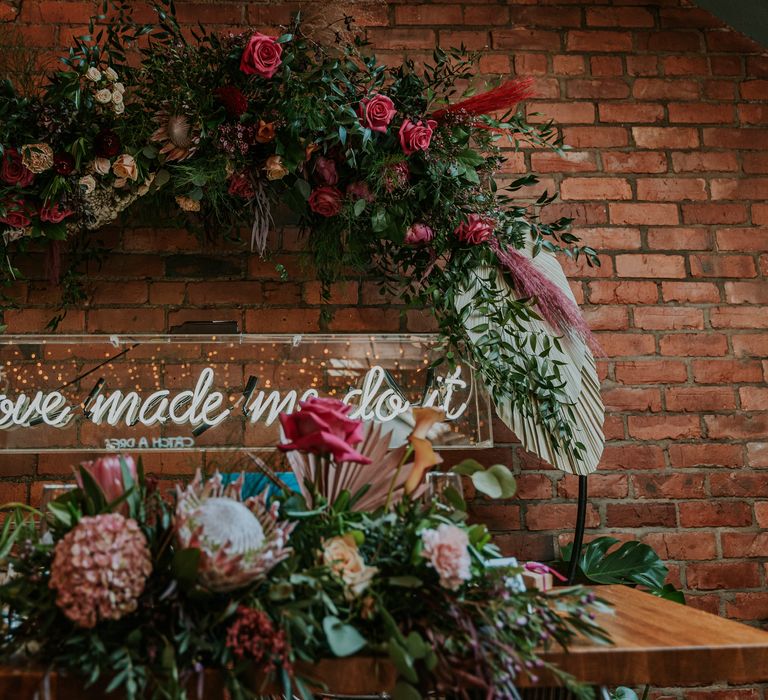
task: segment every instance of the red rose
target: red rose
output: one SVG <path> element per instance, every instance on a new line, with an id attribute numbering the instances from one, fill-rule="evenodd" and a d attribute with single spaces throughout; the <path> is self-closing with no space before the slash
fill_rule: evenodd
<path id="1" fill-rule="evenodd" d="M 16 199 L 3 201 L 0 207 L 5 210 L 5 214 L 0 217 L 0 222 L 13 228 L 22 229 L 30 225 L 31 220 L 27 213 L 27 206 L 23 201 Z"/>
<path id="2" fill-rule="evenodd" d="M 281 64 L 282 47 L 275 38 L 256 32 L 250 38 L 244 50 L 241 58 L 240 69 L 243 73 L 250 75 L 258 75 L 263 78 L 272 78 Z"/>
<path id="3" fill-rule="evenodd" d="M 73 213 L 72 210 L 61 207 L 60 203 L 55 203 L 52 205 L 43 205 L 39 212 L 39 217 L 42 222 L 47 222 L 57 224 L 61 222 Z"/>
<path id="4" fill-rule="evenodd" d="M 230 178 L 228 190 L 229 194 L 248 200 L 255 196 L 255 190 L 250 176 L 246 173 L 236 173 Z"/>
<path id="5" fill-rule="evenodd" d="M 94 138 L 94 151 L 97 156 L 103 158 L 113 158 L 122 152 L 122 145 L 119 137 L 113 130 L 103 130 Z"/>
<path id="6" fill-rule="evenodd" d="M 215 93 L 224 107 L 228 117 L 237 119 L 248 110 L 248 100 L 239 88 L 232 86 L 225 86 L 215 89 Z"/>
<path id="7" fill-rule="evenodd" d="M 65 152 L 54 154 L 54 162 L 53 169 L 56 174 L 66 177 L 74 171 L 75 167 L 75 158 L 70 154 Z"/>
<path id="8" fill-rule="evenodd" d="M 314 454 L 332 454 L 337 463 L 346 461 L 368 464 L 372 461 L 353 448 L 364 439 L 362 421 L 350 419 L 347 415 L 353 408 L 336 399 L 311 398 L 300 403 L 301 409 L 291 414 L 281 414 L 279 418 L 288 443 L 279 445 L 279 449 L 286 451 L 297 450 Z"/>
<path id="9" fill-rule="evenodd" d="M 22 188 L 30 185 L 34 178 L 34 173 L 25 166 L 22 161 L 22 156 L 17 149 L 7 149 L 2 157 L 2 165 L 0 165 L 0 177 L 6 184 L 13 185 L 17 185 Z"/>
<path id="10" fill-rule="evenodd" d="M 483 217 L 473 213 L 468 215 L 467 220 L 462 222 L 455 230 L 455 233 L 461 242 L 470 245 L 478 245 L 488 240 L 492 236 L 494 228 L 494 222 L 492 219 Z"/>
<path id="11" fill-rule="evenodd" d="M 351 198 L 357 200 L 362 199 L 368 202 L 374 201 L 374 197 L 365 181 L 357 181 L 349 184 L 346 189 L 347 195 Z"/>
<path id="12" fill-rule="evenodd" d="M 328 186 L 322 186 L 312 191 L 308 201 L 310 209 L 314 212 L 325 217 L 331 217 L 336 215 L 341 211 L 343 195 L 336 187 Z"/>
<path id="13" fill-rule="evenodd" d="M 320 156 L 316 159 L 314 170 L 316 174 L 324 185 L 333 185 L 337 184 L 339 179 L 336 167 L 336 164 L 332 159 Z"/>
<path id="14" fill-rule="evenodd" d="M 393 102 L 390 98 L 384 95 L 378 94 L 370 98 L 366 98 L 361 101 L 358 107 L 358 114 L 363 125 L 374 131 L 386 133 L 388 126 L 396 113 Z"/>
<path id="15" fill-rule="evenodd" d="M 404 121 L 399 131 L 399 137 L 401 146 L 403 151 L 406 155 L 410 155 L 419 150 L 425 150 L 429 147 L 434 130 L 437 125 L 437 121 L 429 119 L 425 122 L 419 121 L 414 123 L 409 120 Z"/>

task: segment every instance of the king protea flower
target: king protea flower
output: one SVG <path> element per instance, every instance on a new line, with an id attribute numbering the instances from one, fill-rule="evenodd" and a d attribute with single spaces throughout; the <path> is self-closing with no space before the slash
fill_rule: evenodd
<path id="1" fill-rule="evenodd" d="M 194 480 L 183 491 L 179 486 L 175 525 L 179 547 L 199 549 L 201 553 L 198 575 L 201 582 L 213 591 L 224 592 L 243 587 L 265 577 L 272 568 L 292 553 L 286 543 L 295 524 L 278 521 L 279 504 L 275 502 L 269 507 L 266 503 L 266 492 L 243 501 L 241 493 L 243 477 L 227 486 L 223 485 L 221 476 L 217 471 L 212 478 L 204 482 L 199 469 Z"/>
<path id="2" fill-rule="evenodd" d="M 199 143 L 200 135 L 199 126 L 190 124 L 190 120 L 185 114 L 172 114 L 165 110 L 162 110 L 155 115 L 154 121 L 159 125 L 151 136 L 150 141 L 161 144 L 160 154 L 165 156 L 165 161 L 179 161 L 184 160 L 194 154 Z"/>

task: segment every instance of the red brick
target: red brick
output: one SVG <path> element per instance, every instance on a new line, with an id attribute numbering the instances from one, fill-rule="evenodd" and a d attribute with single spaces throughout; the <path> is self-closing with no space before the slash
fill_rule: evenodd
<path id="1" fill-rule="evenodd" d="M 566 46 L 568 51 L 607 52 L 622 52 L 629 51 L 632 46 L 632 36 L 630 33 L 618 31 L 584 31 L 574 30 L 568 32 Z"/>
<path id="2" fill-rule="evenodd" d="M 709 255 L 695 254 L 690 256 L 691 274 L 695 277 L 715 278 L 732 277 L 738 278 L 753 277 L 757 274 L 753 257 L 732 255 L 728 256 L 720 255 Z"/>
<path id="3" fill-rule="evenodd" d="M 768 284 L 764 281 L 756 282 L 725 282 L 725 291 L 726 301 L 730 303 L 735 303 L 768 304 Z M 753 274 L 743 276 L 755 276 L 754 271 Z"/>
<path id="4" fill-rule="evenodd" d="M 741 409 L 749 411 L 763 411 L 768 410 L 768 388 L 764 387 L 740 387 L 739 393 L 741 404 Z"/>
<path id="5" fill-rule="evenodd" d="M 650 11 L 646 9 L 637 7 L 595 7 L 593 8 L 587 8 L 586 15 L 587 26 L 604 27 L 654 27 L 654 18 Z"/>
<path id="6" fill-rule="evenodd" d="M 678 330 L 703 329 L 704 325 L 703 313 L 700 309 L 686 308 L 681 308 L 673 306 L 650 306 L 634 309 L 634 327 L 645 329 Z"/>
<path id="7" fill-rule="evenodd" d="M 689 587 L 701 590 L 707 590 L 755 588 L 760 587 L 760 577 L 759 564 L 752 562 L 727 562 L 717 563 L 709 562 L 692 564 L 686 566 L 686 580 Z"/>
<path id="8" fill-rule="evenodd" d="M 665 390 L 665 409 L 669 411 L 690 412 L 717 411 L 735 409 L 736 405 L 734 390 L 729 387 L 675 387 Z"/>
<path id="9" fill-rule="evenodd" d="M 748 228 L 719 229 L 716 233 L 717 245 L 719 250 L 732 251 L 768 251 L 768 228 L 761 229 L 753 227 Z"/>
<path id="10" fill-rule="evenodd" d="M 643 440 L 653 440 L 691 438 L 700 437 L 700 428 L 698 419 L 692 416 L 668 414 L 664 416 L 628 416 L 629 433 L 631 437 Z"/>
<path id="11" fill-rule="evenodd" d="M 462 24 L 462 9 L 460 5 L 402 5 L 394 7 L 395 17 L 395 23 L 399 25 L 438 25 L 442 24 L 457 25 Z M 503 16 L 503 12 L 498 13 Z"/>
<path id="12" fill-rule="evenodd" d="M 662 201 L 699 200 L 707 199 L 706 183 L 703 179 L 695 178 L 650 178 L 637 180 L 637 200 Z"/>
<path id="13" fill-rule="evenodd" d="M 682 250 L 686 251 L 697 250 L 708 250 L 712 248 L 710 232 L 705 228 L 695 228 L 691 227 L 679 228 L 661 227 L 663 228 L 649 228 L 647 238 L 649 248 L 661 250 Z"/>
<path id="14" fill-rule="evenodd" d="M 601 469 L 658 469 L 664 466 L 664 454 L 662 449 L 655 445 L 647 445 L 634 443 L 618 446 L 608 444 L 605 449 L 600 464 Z"/>
<path id="15" fill-rule="evenodd" d="M 658 31 L 647 34 L 638 34 L 638 46 L 641 50 L 658 51 L 664 52 L 668 51 L 681 52 L 695 52 L 700 49 L 701 39 L 699 32 L 689 31 Z"/>
<path id="16" fill-rule="evenodd" d="M 714 75 L 735 76 L 739 76 L 743 75 L 743 70 L 741 57 L 737 56 L 710 56 L 711 73 Z"/>
<path id="17" fill-rule="evenodd" d="M 637 76 L 653 76 L 657 75 L 659 71 L 658 66 L 658 57 L 653 55 L 627 55 L 625 59 L 627 68 L 628 75 Z"/>
<path id="18" fill-rule="evenodd" d="M 765 435 L 768 430 L 768 413 L 762 413 L 748 414 L 741 413 L 733 415 L 723 415 L 705 416 L 704 420 L 708 436 L 714 438 L 747 439 Z M 763 491 L 768 488 L 768 481 L 762 476 L 755 475 L 755 478 L 763 481 Z M 747 488 L 745 481 L 751 476 L 742 474 L 743 483 L 740 488 Z M 723 475 L 713 475 L 713 490 L 715 477 L 722 476 L 732 479 L 729 474 Z M 730 491 L 722 491 L 723 495 L 729 495 Z"/>
<path id="19" fill-rule="evenodd" d="M 569 98 L 580 99 L 620 99 L 629 97 L 630 93 L 630 88 L 623 78 L 605 77 L 607 78 L 598 78 L 578 80 L 571 80 L 567 83 L 566 90 L 566 94 Z"/>
<path id="20" fill-rule="evenodd" d="M 573 55 L 556 55 L 552 57 L 554 74 L 566 76 L 579 75 L 583 75 L 586 70 L 583 56 Z"/>
<path id="21" fill-rule="evenodd" d="M 682 357 L 711 357 L 719 355 L 725 355 L 728 350 L 728 342 L 725 336 L 712 333 L 678 333 L 662 336 L 659 341 L 659 346 L 662 355 L 676 355 Z"/>
<path id="22" fill-rule="evenodd" d="M 747 444 L 747 463 L 753 467 L 768 467 L 768 442 L 757 442 Z"/>
<path id="23" fill-rule="evenodd" d="M 545 123 L 552 119 L 559 124 L 590 124 L 595 122 L 595 108 L 592 104 L 580 102 L 555 103 L 551 102 L 531 102 L 526 104 L 526 113 L 530 123 Z"/>
<path id="24" fill-rule="evenodd" d="M 368 30 L 369 37 L 374 44 L 385 45 L 391 49 L 434 49 L 436 43 L 435 32 L 430 29 L 419 27 L 418 29 L 402 28 L 376 28 Z"/>
<path id="25" fill-rule="evenodd" d="M 697 360 L 693 362 L 693 377 L 696 382 L 703 383 L 728 384 L 742 382 L 760 382 L 762 377 L 762 369 L 759 362 L 750 360 L 738 360 L 724 359 L 710 360 Z"/>
<path id="26" fill-rule="evenodd" d="M 581 27 L 581 10 L 577 7 L 544 7 L 540 4 L 527 7 L 515 4 L 510 8 L 512 21 L 515 25 L 537 27 L 547 27 L 557 29 L 565 27 Z"/>
<path id="27" fill-rule="evenodd" d="M 484 30 L 475 30 L 459 31 L 440 29 L 439 36 L 438 45 L 444 48 L 457 48 L 461 46 L 471 50 L 478 50 L 485 49 L 490 46 L 490 41 L 488 32 Z"/>
<path id="28" fill-rule="evenodd" d="M 702 124 L 719 123 L 725 124 L 734 122 L 734 108 L 730 105 L 716 105 L 699 103 L 695 104 L 686 103 L 680 104 L 668 104 L 669 121 L 673 123 L 677 122 L 681 123 Z"/>
<path id="29" fill-rule="evenodd" d="M 497 6 L 470 5 L 464 8 L 464 25 L 506 25 L 509 21 L 509 12 L 508 8 Z"/>
<path id="30" fill-rule="evenodd" d="M 687 381 L 687 370 L 683 362 L 671 360 L 642 360 L 644 361 L 616 362 L 614 368 L 616 381 L 626 384 L 635 384 L 676 383 Z"/>
<path id="31" fill-rule="evenodd" d="M 686 277 L 684 257 L 677 255 L 647 254 L 621 254 L 616 256 L 616 273 L 620 277 L 669 278 L 682 278 Z M 626 206 L 640 207 L 646 205 L 611 205 L 613 213 L 613 207 Z M 669 205 L 657 205 L 663 207 Z M 647 212 L 647 208 L 641 210 Z"/>
<path id="32" fill-rule="evenodd" d="M 632 95 L 637 99 L 642 100 L 694 100 L 700 98 L 699 85 L 695 81 L 678 79 L 638 78 L 634 83 Z"/>
<path id="33" fill-rule="evenodd" d="M 696 527 L 746 527 L 752 525 L 752 511 L 749 504 L 739 501 L 725 501 L 720 500 L 716 501 L 685 502 L 678 505 L 681 527 L 689 528 Z"/>
<path id="34" fill-rule="evenodd" d="M 682 282 L 662 282 L 661 286 L 663 301 L 668 302 L 699 303 L 710 303 L 720 301 L 720 294 L 716 285 L 712 283 Z"/>
<path id="35" fill-rule="evenodd" d="M 726 602 L 726 615 L 732 618 L 746 620 L 760 620 L 768 617 L 768 593 L 753 593 L 746 592 L 735 594 L 731 602 Z"/>
<path id="36" fill-rule="evenodd" d="M 599 341 L 602 348 L 608 357 L 629 357 L 642 356 L 653 354 L 655 349 L 655 340 L 653 335 L 637 333 L 612 333 L 608 334 L 600 334 Z"/>
<path id="37" fill-rule="evenodd" d="M 768 316 L 763 308 L 731 306 L 720 306 L 714 307 L 710 310 L 710 321 L 713 328 L 768 328 Z"/>
<path id="38" fill-rule="evenodd" d="M 591 56 L 590 63 L 591 73 L 593 77 L 604 76 L 620 76 L 624 74 L 623 61 L 621 56 Z"/>
<path id="39" fill-rule="evenodd" d="M 744 172 L 749 173 L 768 173 L 768 153 L 745 153 L 742 160 Z"/>
<path id="40" fill-rule="evenodd" d="M 737 224 L 746 222 L 746 208 L 741 204 L 719 204 L 698 203 L 694 204 L 682 204 L 682 218 L 684 223 L 689 224 Z"/>
<path id="41" fill-rule="evenodd" d="M 534 531 L 541 530 L 554 530 L 573 529 L 576 521 L 576 504 L 543 504 L 528 506 L 525 511 L 525 521 L 527 528 Z M 599 523 L 599 514 L 591 503 L 588 508 L 586 522 L 588 527 L 597 527 Z"/>
<path id="42" fill-rule="evenodd" d="M 641 246 L 641 237 L 639 228 L 629 227 L 590 228 L 572 227 L 573 234 L 579 237 L 583 243 L 600 250 L 626 250 L 639 249 Z"/>
<path id="43" fill-rule="evenodd" d="M 740 168 L 735 154 L 730 152 L 714 152 L 696 151 L 694 152 L 672 152 L 672 163 L 673 169 L 677 172 L 699 172 L 736 171 Z"/>
<path id="44" fill-rule="evenodd" d="M 628 152 L 614 151 L 605 151 L 601 156 L 605 171 L 610 172 L 651 173 L 663 173 L 668 171 L 667 156 L 662 152 L 642 152 L 632 151 Z"/>
<path id="45" fill-rule="evenodd" d="M 264 333 L 268 332 L 287 333 L 307 333 L 318 332 L 320 325 L 320 314 L 319 310 L 297 309 L 273 309 L 247 310 L 245 314 L 245 331 L 251 333 Z"/>
<path id="46" fill-rule="evenodd" d="M 628 134 L 626 129 L 618 127 L 567 127 L 563 130 L 565 142 L 574 147 L 581 148 L 606 148 L 627 146 L 628 142 Z"/>
<path id="47" fill-rule="evenodd" d="M 756 333 L 752 334 L 739 334 L 732 337 L 733 350 L 736 357 L 768 357 L 768 334 L 764 333 Z"/>
<path id="48" fill-rule="evenodd" d="M 597 169 L 596 158 L 594 152 L 574 151 L 566 151 L 561 154 L 549 151 L 531 153 L 531 168 L 534 172 L 543 173 L 592 172 Z"/>
<path id="49" fill-rule="evenodd" d="M 606 527 L 667 527 L 674 528 L 676 524 L 675 506 L 671 503 L 631 503 L 627 504 L 607 504 L 606 509 Z"/>
<path id="50" fill-rule="evenodd" d="M 668 127 L 646 126 L 637 126 L 632 128 L 633 137 L 636 144 L 639 148 L 696 148 L 699 144 L 699 138 L 697 130 L 689 127 Z"/>
<path id="51" fill-rule="evenodd" d="M 715 178 L 710 182 L 711 194 L 712 200 L 719 199 L 739 200 L 748 199 L 762 199 L 768 196 L 768 178 L 747 178 L 733 179 Z"/>
<path id="52" fill-rule="evenodd" d="M 730 28 L 724 28 L 720 29 L 713 29 L 705 31 L 706 42 L 707 48 L 714 52 L 759 53 L 764 50 L 757 42 Z"/>
<path id="53" fill-rule="evenodd" d="M 513 29 L 497 30 L 492 31 L 492 44 L 495 49 L 510 49 L 514 50 L 525 49 L 549 51 L 559 51 L 561 47 L 561 39 L 559 34 L 553 31 L 537 30 L 522 27 Z"/>
<path id="54" fill-rule="evenodd" d="M 703 560 L 712 559 L 716 554 L 716 544 L 714 534 L 706 532 L 669 532 L 665 533 L 652 533 L 641 537 L 642 541 L 651 546 L 663 560 Z"/>
<path id="55" fill-rule="evenodd" d="M 608 411 L 629 411 L 642 412 L 646 411 L 657 412 L 661 410 L 661 401 L 660 390 L 657 388 L 622 388 L 604 389 L 602 393 L 605 406 Z"/>
<path id="56" fill-rule="evenodd" d="M 714 147 L 720 149 L 765 150 L 768 146 L 768 129 L 748 129 L 726 128 L 703 128 L 703 142 L 705 146 Z"/>
<path id="57" fill-rule="evenodd" d="M 595 306 L 597 307 L 587 308 L 582 310 L 584 316 L 589 326 L 593 331 L 610 330 L 625 330 L 629 327 L 628 316 L 628 311 L 625 307 L 615 306 Z"/>
<path id="58" fill-rule="evenodd" d="M 593 498 L 603 498 L 620 499 L 628 496 L 628 477 L 623 474 L 606 474 L 596 473 L 589 476 L 589 495 Z M 563 498 L 576 498 L 578 493 L 578 478 L 573 475 L 565 474 L 557 483 L 557 495 Z"/>
<path id="59" fill-rule="evenodd" d="M 724 532 L 722 535 L 722 549 L 724 558 L 745 558 L 764 557 L 768 556 L 768 532 Z"/>
<path id="60" fill-rule="evenodd" d="M 658 290 L 655 282 L 613 281 L 594 281 L 589 283 L 589 302 L 595 304 L 601 304 L 630 303 L 635 304 L 654 303 L 658 301 Z"/>
<path id="61" fill-rule="evenodd" d="M 592 177 L 586 178 L 573 177 L 565 179 L 561 184 L 560 193 L 563 200 L 579 200 L 608 199 L 617 200 L 629 199 L 633 196 L 628 181 L 621 178 L 596 178 Z"/>
<path id="62" fill-rule="evenodd" d="M 600 121 L 605 122 L 632 123 L 647 123 L 660 122 L 664 120 L 664 110 L 661 105 L 650 103 L 620 103 L 616 104 L 608 103 L 599 105 L 599 111 Z"/>
<path id="63" fill-rule="evenodd" d="M 724 467 L 734 467 L 743 465 L 743 449 L 741 445 L 709 443 L 699 443 L 694 444 L 678 443 L 669 446 L 670 465 L 674 467 L 701 467 L 705 466 Z"/>
<path id="64" fill-rule="evenodd" d="M 681 499 L 700 497 L 704 495 L 704 487 L 705 479 L 704 475 L 688 472 L 680 473 L 646 473 L 635 475 L 631 478 L 635 492 L 639 498 L 664 499 L 674 498 Z"/>
<path id="65" fill-rule="evenodd" d="M 765 125 L 768 121 L 768 105 L 762 104 L 741 104 L 739 107 L 739 119 L 742 125 Z"/>
<path id="66" fill-rule="evenodd" d="M 708 65 L 706 57 L 702 56 L 665 56 L 661 58 L 664 76 L 671 77 L 681 76 L 688 77 L 695 75 L 699 75 L 708 74 Z"/>
<path id="67" fill-rule="evenodd" d="M 766 92 L 768 89 L 768 80 L 748 80 L 740 84 L 740 94 L 743 99 L 754 99 L 758 100 L 765 99 Z"/>

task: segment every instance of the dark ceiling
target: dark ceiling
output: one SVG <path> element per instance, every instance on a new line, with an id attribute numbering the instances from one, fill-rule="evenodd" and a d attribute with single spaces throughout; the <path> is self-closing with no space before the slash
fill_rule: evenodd
<path id="1" fill-rule="evenodd" d="M 763 46 L 768 47 L 768 0 L 695 0 L 696 4 L 708 10 L 729 25 L 762 44 Z"/>

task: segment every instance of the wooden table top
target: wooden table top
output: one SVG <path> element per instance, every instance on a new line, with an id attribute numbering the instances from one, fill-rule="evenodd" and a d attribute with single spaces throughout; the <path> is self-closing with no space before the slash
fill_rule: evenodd
<path id="1" fill-rule="evenodd" d="M 599 614 L 598 621 L 615 642 L 612 646 L 595 645 L 582 639 L 574 643 L 568 653 L 550 652 L 544 656 L 582 681 L 611 686 L 620 685 L 650 684 L 659 686 L 726 681 L 734 683 L 754 683 L 768 681 L 768 632 L 645 593 L 625 586 L 612 585 L 593 588 L 596 593 L 615 607 L 615 614 Z"/>
<path id="2" fill-rule="evenodd" d="M 660 686 L 727 681 L 746 684 L 768 681 L 768 632 L 669 601 L 623 586 L 599 586 L 593 590 L 616 608 L 613 614 L 599 614 L 599 622 L 611 635 L 614 645 L 597 645 L 585 640 L 576 641 L 568 652 L 552 651 L 542 655 L 584 682 L 606 686 L 650 684 Z M 309 672 L 312 676 L 327 683 L 330 689 L 342 694 L 373 694 L 391 690 L 396 680 L 396 672 L 388 660 L 368 657 L 354 657 L 347 659 L 324 660 Z M 26 700 L 41 690 L 42 672 L 38 669 L 25 669 L 0 666 L 0 699 Z M 66 678 L 51 674 L 46 681 L 49 700 L 95 700 L 106 696 L 95 690 L 89 690 L 84 696 L 81 684 L 74 678 Z M 205 700 L 215 700 L 224 697 L 218 677 L 212 673 L 207 673 Z M 254 678 L 254 690 L 260 687 Z M 37 697 L 47 697 L 45 691 Z"/>

